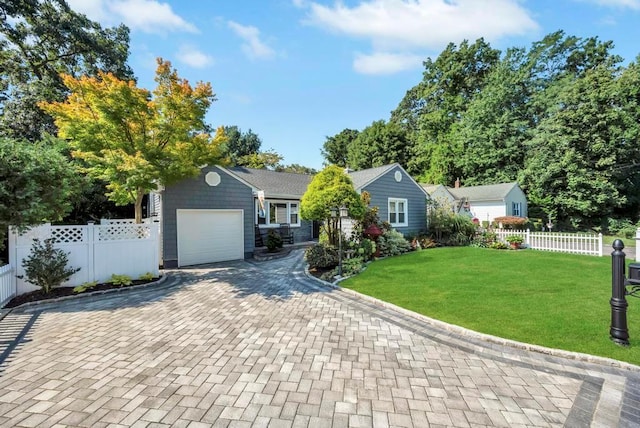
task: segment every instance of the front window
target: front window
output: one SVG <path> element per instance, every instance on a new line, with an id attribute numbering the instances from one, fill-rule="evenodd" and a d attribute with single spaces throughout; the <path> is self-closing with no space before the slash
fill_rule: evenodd
<path id="1" fill-rule="evenodd" d="M 391 225 L 395 227 L 404 226 L 408 226 L 408 222 L 407 199 L 400 199 L 390 198 L 388 204 L 388 220 Z"/>
<path id="2" fill-rule="evenodd" d="M 264 226 L 274 226 L 287 223 L 293 226 L 300 226 L 299 213 L 299 203 L 295 202 L 268 200 L 264 200 L 264 210 L 261 209 L 258 201 L 256 199 L 256 224 Z"/>

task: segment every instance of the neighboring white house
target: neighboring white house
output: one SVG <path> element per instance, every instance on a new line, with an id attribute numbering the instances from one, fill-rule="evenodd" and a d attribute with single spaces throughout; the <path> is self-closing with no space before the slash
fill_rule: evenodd
<path id="1" fill-rule="evenodd" d="M 504 183 L 491 185 L 460 187 L 458 180 L 455 187 L 446 187 L 442 185 L 422 185 L 433 200 L 442 204 L 449 204 L 454 212 L 466 214 L 481 221 L 493 221 L 496 217 L 507 216 L 528 217 L 528 206 L 526 196 L 517 183 Z"/>

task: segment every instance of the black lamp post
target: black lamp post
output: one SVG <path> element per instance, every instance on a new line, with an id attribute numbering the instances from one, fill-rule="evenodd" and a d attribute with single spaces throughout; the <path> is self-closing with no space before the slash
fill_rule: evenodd
<path id="1" fill-rule="evenodd" d="M 343 205 L 338 208 L 334 207 L 330 209 L 331 213 L 331 217 L 334 218 L 338 217 L 339 225 L 339 255 L 338 274 L 341 278 L 343 272 L 342 269 L 342 218 L 348 218 L 348 210 L 346 206 Z"/>
<path id="2" fill-rule="evenodd" d="M 640 297 L 640 263 L 631 263 L 628 267 L 628 278 L 624 276 L 625 262 L 624 244 L 621 240 L 617 239 L 613 242 L 612 263 L 612 296 L 610 301 L 611 309 L 611 319 L 610 338 L 616 343 L 625 346 L 629 346 L 629 333 L 627 325 L 627 310 L 628 304 L 625 296 Z"/>

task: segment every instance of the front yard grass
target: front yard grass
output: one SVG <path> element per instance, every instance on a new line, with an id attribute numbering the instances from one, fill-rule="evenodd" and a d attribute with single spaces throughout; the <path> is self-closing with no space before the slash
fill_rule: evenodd
<path id="1" fill-rule="evenodd" d="M 466 247 L 430 249 L 376 261 L 360 274 L 341 282 L 342 286 L 433 318 L 484 333 L 523 342 L 617 359 L 640 365 L 640 299 L 628 297 L 629 306 L 627 314 L 631 346 L 626 348 L 616 345 L 609 339 L 611 284 L 611 258 L 575 255 L 528 250 L 510 251 Z"/>

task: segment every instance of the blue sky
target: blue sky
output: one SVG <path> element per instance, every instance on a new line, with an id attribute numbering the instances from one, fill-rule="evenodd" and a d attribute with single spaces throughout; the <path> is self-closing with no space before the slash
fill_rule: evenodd
<path id="1" fill-rule="evenodd" d="M 322 168 L 321 148 L 326 139 L 346 128 L 361 130 L 377 119 L 387 120 L 408 89 L 421 81 L 422 61 L 429 57 L 435 59 L 447 44 L 484 37 L 494 48 L 505 49 L 511 46 L 526 46 L 561 28 L 568 34 L 583 37 L 597 36 L 602 40 L 613 40 L 616 52 L 629 63 L 640 53 L 640 0 L 342 0 L 72 0 L 68 0 L 72 8 L 107 26 L 124 22 L 131 30 L 131 54 L 129 62 L 137 77 L 138 85 L 152 90 L 156 56 L 170 60 L 180 75 L 192 81 L 210 81 L 218 98 L 206 118 L 212 126 L 237 125 L 244 131 L 251 129 L 262 138 L 262 150 L 273 149 L 284 157 L 283 164 L 299 164 L 318 169 Z"/>

